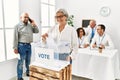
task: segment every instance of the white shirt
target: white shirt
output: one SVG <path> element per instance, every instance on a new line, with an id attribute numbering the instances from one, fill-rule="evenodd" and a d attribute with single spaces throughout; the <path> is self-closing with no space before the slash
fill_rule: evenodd
<path id="1" fill-rule="evenodd" d="M 92 40 L 91 45 L 91 46 L 96 43 L 96 44 L 98 48 L 100 44 L 101 44 L 105 46 L 105 49 L 114 49 L 114 46 L 112 41 L 109 35 L 104 33 L 102 36 L 99 36 L 97 33 Z"/>
<path id="2" fill-rule="evenodd" d="M 82 36 L 82 38 L 79 37 L 78 39 L 79 45 L 81 48 L 84 48 L 85 43 L 86 44 L 90 44 L 89 43 L 86 36 Z"/>
<path id="3" fill-rule="evenodd" d="M 88 27 L 83 29 L 85 29 L 85 32 L 89 42 L 90 42 L 92 32 L 92 28 L 88 25 Z M 96 30 L 96 26 L 93 28 L 95 33 L 94 35 L 94 37 L 97 32 Z"/>
<path id="4" fill-rule="evenodd" d="M 70 53 L 71 49 L 72 51 L 73 52 L 69 55 L 73 58 L 74 58 L 76 53 L 77 53 L 78 45 L 78 39 L 76 30 L 72 27 L 67 24 L 66 24 L 64 29 L 60 32 L 59 29 L 59 25 L 57 25 L 50 30 L 49 31 L 50 34 L 53 38 L 55 42 L 59 47 L 60 54 L 61 53 Z"/>

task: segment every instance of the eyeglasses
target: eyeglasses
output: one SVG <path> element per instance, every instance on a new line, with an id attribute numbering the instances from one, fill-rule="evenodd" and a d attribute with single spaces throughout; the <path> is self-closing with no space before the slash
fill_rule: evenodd
<path id="1" fill-rule="evenodd" d="M 66 15 L 61 15 L 59 16 L 55 16 L 55 18 L 62 18 Z"/>

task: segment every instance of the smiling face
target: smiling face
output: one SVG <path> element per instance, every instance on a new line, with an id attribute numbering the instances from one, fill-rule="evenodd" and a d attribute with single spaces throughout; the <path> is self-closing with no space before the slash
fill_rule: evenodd
<path id="1" fill-rule="evenodd" d="M 83 28 L 79 28 L 78 27 L 77 32 L 78 37 L 82 38 L 80 37 L 85 36 L 85 32 Z"/>
<path id="2" fill-rule="evenodd" d="M 67 17 L 61 12 L 57 12 L 55 17 L 58 23 L 61 24 L 65 24 L 67 21 Z"/>
<path id="3" fill-rule="evenodd" d="M 89 24 L 91 28 L 94 28 L 96 25 L 96 21 L 95 20 L 91 20 Z"/>
<path id="4" fill-rule="evenodd" d="M 97 29 L 98 34 L 101 36 L 104 34 L 104 30 L 100 27 L 102 26 L 98 26 Z"/>
<path id="5" fill-rule="evenodd" d="M 20 18 L 23 23 L 27 24 L 29 19 L 29 17 L 28 13 L 23 13 Z"/>
<path id="6" fill-rule="evenodd" d="M 82 29 L 79 30 L 79 35 L 80 37 L 84 36 L 84 33 Z"/>

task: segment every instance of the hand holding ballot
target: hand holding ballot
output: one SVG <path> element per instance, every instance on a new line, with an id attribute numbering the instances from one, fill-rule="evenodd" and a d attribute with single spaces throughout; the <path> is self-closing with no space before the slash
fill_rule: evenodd
<path id="1" fill-rule="evenodd" d="M 48 37 L 48 34 L 46 33 L 42 35 L 42 41 L 45 42 L 46 42 L 46 38 Z"/>

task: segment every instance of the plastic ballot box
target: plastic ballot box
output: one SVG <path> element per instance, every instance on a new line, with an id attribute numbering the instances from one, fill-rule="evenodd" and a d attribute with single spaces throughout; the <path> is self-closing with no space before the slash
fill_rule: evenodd
<path id="1" fill-rule="evenodd" d="M 40 62 L 45 61 L 55 60 L 54 59 L 54 49 L 43 48 L 39 47 L 35 47 L 35 61 L 42 61 Z"/>
<path id="2" fill-rule="evenodd" d="M 53 60 L 48 61 L 44 60 L 46 61 L 36 61 L 32 63 L 31 62 L 30 69 L 30 80 L 72 80 L 71 77 L 72 79 L 71 74 L 71 66 L 68 61 Z"/>

